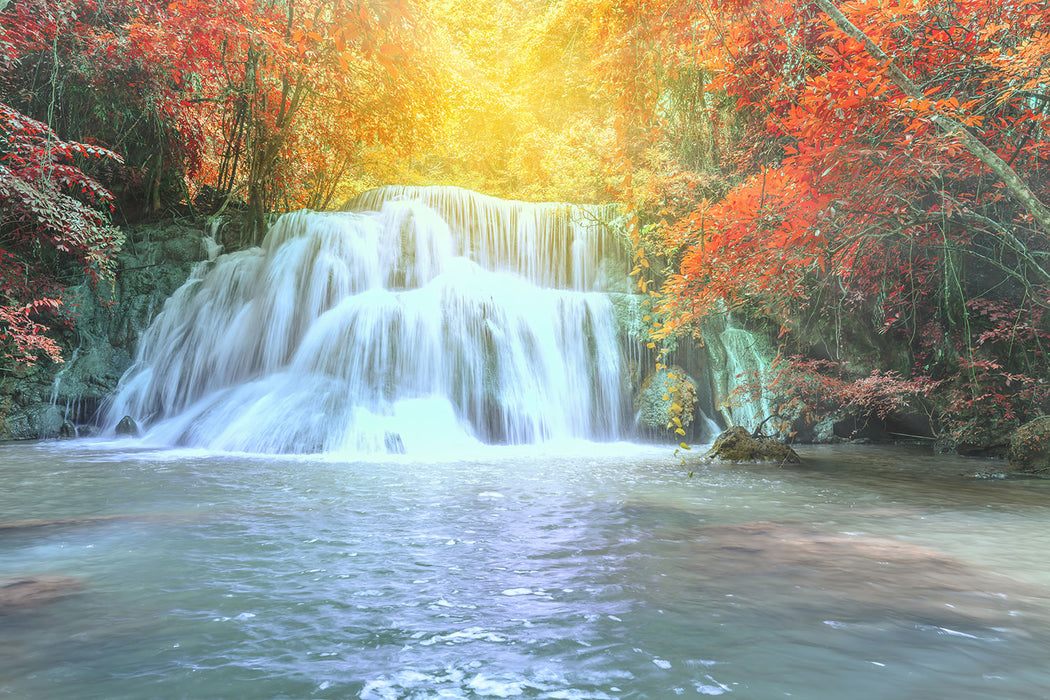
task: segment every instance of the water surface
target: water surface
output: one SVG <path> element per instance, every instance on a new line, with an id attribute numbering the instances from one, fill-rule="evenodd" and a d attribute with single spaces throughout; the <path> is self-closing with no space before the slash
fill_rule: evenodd
<path id="1" fill-rule="evenodd" d="M 280 458 L 148 450 L 132 443 L 0 444 L 0 581 L 59 580 L 58 589 L 31 604 L 0 607 L 0 695 L 22 698 L 662 698 L 724 695 L 745 698 L 1042 698 L 1050 694 L 1050 562 L 1043 543 L 1050 524 L 1050 482 L 973 478 L 1002 464 L 928 455 L 914 450 L 867 447 L 804 448 L 801 467 L 683 466 L 666 448 L 582 444 L 559 449 L 487 449 L 461 459 L 435 461 Z"/>

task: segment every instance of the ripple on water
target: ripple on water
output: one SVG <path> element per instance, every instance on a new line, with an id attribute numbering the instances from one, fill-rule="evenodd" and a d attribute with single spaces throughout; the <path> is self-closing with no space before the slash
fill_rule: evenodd
<path id="1" fill-rule="evenodd" d="M 821 700 L 898 697 L 1037 698 L 1050 686 L 1045 660 L 1050 653 L 1050 565 L 1042 539 L 1050 524 L 1048 484 L 960 478 L 973 464 L 922 457 L 907 474 L 908 451 L 812 450 L 810 464 L 787 469 L 710 466 L 688 473 L 668 455 L 648 447 L 619 457 L 504 454 L 430 464 L 395 459 L 368 463 L 320 459 L 277 459 L 209 454 L 105 453 L 68 446 L 4 446 L 0 455 L 0 512 L 6 520 L 38 523 L 0 530 L 0 575 L 70 576 L 84 583 L 75 592 L 0 621 L 0 694 L 32 700 L 77 696 L 123 700 L 162 696 L 259 698 L 656 698 L 731 694 L 759 698 L 785 695 Z"/>
<path id="2" fill-rule="evenodd" d="M 609 694 L 605 689 L 616 693 L 609 686 L 610 678 L 589 679 L 575 682 L 567 676 L 551 668 L 541 668 L 530 673 L 495 673 L 485 670 L 482 662 L 470 662 L 461 667 L 449 667 L 433 672 L 404 671 L 368 681 L 357 696 L 363 700 L 394 700 L 442 698 L 503 698 L 523 696 L 554 700 L 615 700 L 618 696 Z M 629 678 L 629 673 L 612 674 L 621 679 Z"/>

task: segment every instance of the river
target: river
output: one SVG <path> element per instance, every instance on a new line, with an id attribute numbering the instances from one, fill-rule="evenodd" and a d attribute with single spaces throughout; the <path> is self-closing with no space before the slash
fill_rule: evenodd
<path id="1" fill-rule="evenodd" d="M 148 449 L 135 442 L 69 442 L 0 445 L 0 581 L 0 649 L 0 697 L 35 698 L 664 698 L 724 695 L 745 698 L 1045 698 L 1050 692 L 1050 562 L 1044 543 L 1050 524 L 1050 482 L 973 477 L 1002 463 L 933 456 L 917 450 L 866 446 L 801 448 L 804 465 L 789 467 L 683 464 L 665 447 L 576 443 L 558 448 L 487 448 L 438 462 L 400 456 L 367 462 L 318 457 L 272 457 Z M 52 583 L 33 600 L 13 599 L 27 580 Z"/>

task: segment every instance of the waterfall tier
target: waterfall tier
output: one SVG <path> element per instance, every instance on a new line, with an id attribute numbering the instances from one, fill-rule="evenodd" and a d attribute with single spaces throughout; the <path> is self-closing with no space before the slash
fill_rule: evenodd
<path id="1" fill-rule="evenodd" d="M 135 364 L 125 375 L 106 415 L 110 427 L 128 414 L 146 428 L 148 442 L 240 451 L 281 453 L 346 452 L 431 452 L 483 443 L 521 444 L 557 440 L 615 440 L 624 436 L 631 421 L 622 335 L 609 293 L 626 287 L 626 259 L 610 224 L 613 208 L 507 202 L 453 188 L 383 188 L 355 199 L 350 213 L 297 212 L 280 217 L 260 247 L 223 256 L 203 268 L 172 296 L 140 342 Z"/>
<path id="2" fill-rule="evenodd" d="M 585 291 L 626 292 L 630 290 L 623 242 L 611 234 L 610 223 L 622 212 L 617 205 L 584 206 L 555 203 L 531 203 L 504 200 L 449 186 L 420 187 L 408 186 L 387 186 L 365 192 L 347 203 L 345 208 L 356 211 L 380 211 L 386 202 L 407 200 L 421 203 L 439 215 L 447 224 L 453 236 L 457 254 L 468 257 L 487 269 L 511 272 L 540 286 Z"/>

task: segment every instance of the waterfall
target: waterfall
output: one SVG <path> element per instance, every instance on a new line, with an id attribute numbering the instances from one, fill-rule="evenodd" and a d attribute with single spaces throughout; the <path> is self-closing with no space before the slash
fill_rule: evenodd
<path id="1" fill-rule="evenodd" d="M 724 346 L 727 359 L 726 383 L 730 394 L 737 390 L 743 392 L 731 410 L 734 424 L 753 430 L 775 412 L 771 395 L 764 385 L 770 378 L 770 359 L 773 355 L 756 336 L 744 329 L 735 328 L 730 325 L 721 333 L 721 340 Z M 756 390 L 759 395 L 748 397 Z M 771 431 L 775 426 L 768 427 Z"/>
<path id="2" fill-rule="evenodd" d="M 171 297 L 141 340 L 134 365 L 125 374 L 105 416 L 110 430 L 126 414 L 143 426 L 150 443 L 265 453 L 430 453 L 487 443 L 520 444 L 565 440 L 615 440 L 625 438 L 631 422 L 629 383 L 624 381 L 625 344 L 610 294 L 628 289 L 626 255 L 610 224 L 616 209 L 504 201 L 455 188 L 388 188 L 363 194 L 338 213 L 297 212 L 283 215 L 259 247 L 221 256 L 205 266 Z"/>

